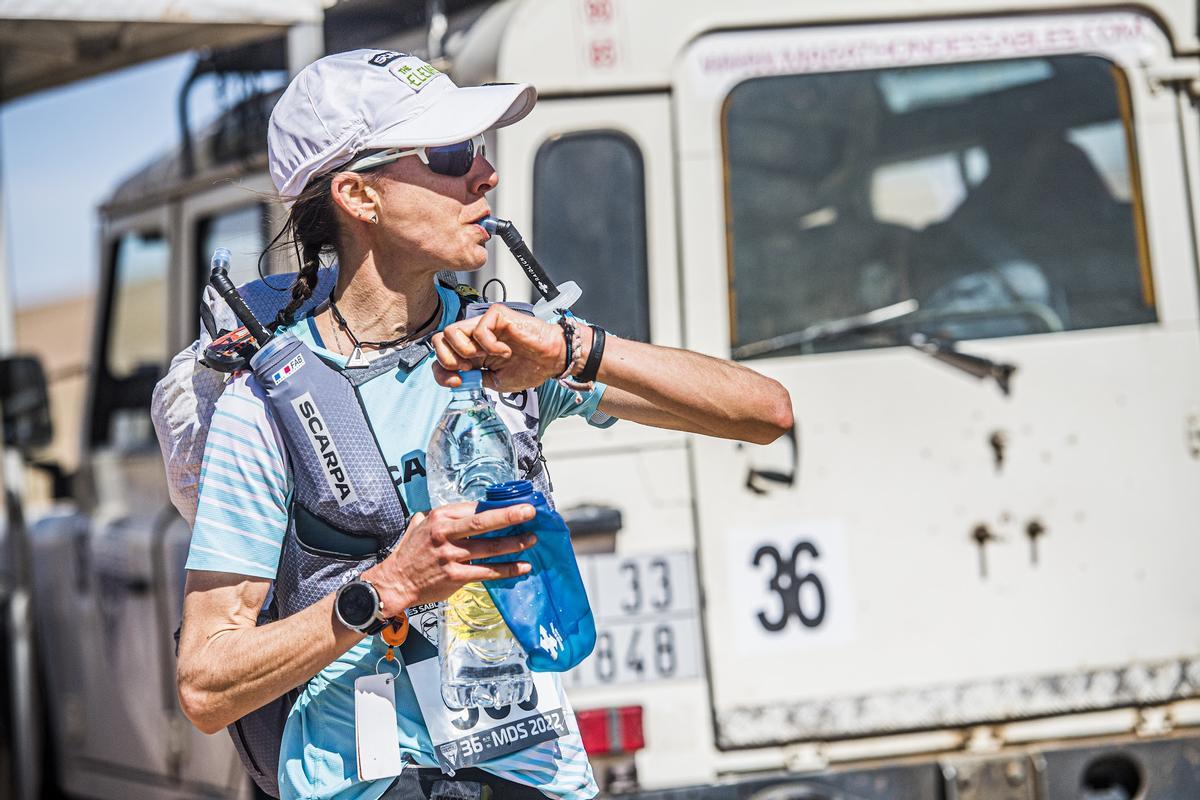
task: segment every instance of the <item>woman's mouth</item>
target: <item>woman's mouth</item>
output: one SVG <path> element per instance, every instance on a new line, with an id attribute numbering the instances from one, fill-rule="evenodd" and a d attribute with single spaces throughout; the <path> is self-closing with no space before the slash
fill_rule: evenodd
<path id="1" fill-rule="evenodd" d="M 486 241 L 491 238 L 491 234 L 484 222 L 490 218 L 490 214 L 484 214 L 470 224 L 476 225 L 479 229 L 483 231 Z"/>

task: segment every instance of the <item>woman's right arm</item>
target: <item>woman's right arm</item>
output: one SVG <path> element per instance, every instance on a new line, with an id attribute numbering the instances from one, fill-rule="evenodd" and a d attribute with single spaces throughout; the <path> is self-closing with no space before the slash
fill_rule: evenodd
<path id="1" fill-rule="evenodd" d="M 204 733 L 213 733 L 307 681 L 364 637 L 345 627 L 335 618 L 333 592 L 304 610 L 277 622 L 256 627 L 256 620 L 271 583 L 265 579 L 220 572 L 188 571 L 177 672 L 178 695 L 185 715 Z M 528 562 L 479 565 L 465 563 L 473 559 L 519 552 L 536 543 L 533 534 L 475 540 L 470 536 L 526 522 L 535 516 L 532 505 L 518 505 L 475 514 L 473 503 L 459 503 L 435 509 L 427 516 L 417 513 L 397 546 L 385 560 L 362 573 L 379 591 L 385 615 L 396 616 L 413 605 L 443 600 L 467 582 L 507 578 L 529 572 Z"/>
<path id="2" fill-rule="evenodd" d="M 183 713 L 202 732 L 213 733 L 309 679 L 360 640 L 363 636 L 340 625 L 333 614 L 333 594 L 285 620 L 256 628 L 256 619 L 272 583 L 267 579 L 231 573 L 189 570 L 187 575 L 177 673 L 178 696 Z"/>

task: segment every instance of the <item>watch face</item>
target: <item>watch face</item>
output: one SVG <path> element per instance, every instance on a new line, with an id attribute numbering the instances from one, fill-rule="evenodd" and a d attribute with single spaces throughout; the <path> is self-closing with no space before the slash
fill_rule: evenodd
<path id="1" fill-rule="evenodd" d="M 377 609 L 376 600 L 373 594 L 367 586 L 361 583 L 351 583 L 344 588 L 337 598 L 337 609 L 343 621 L 352 627 L 364 627 L 374 618 Z"/>

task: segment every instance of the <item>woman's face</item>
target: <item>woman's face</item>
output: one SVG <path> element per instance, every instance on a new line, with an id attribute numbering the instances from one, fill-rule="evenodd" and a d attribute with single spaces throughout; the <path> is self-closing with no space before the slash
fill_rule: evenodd
<path id="1" fill-rule="evenodd" d="M 462 177 L 446 176 L 435 173 L 415 156 L 408 156 L 376 170 L 373 185 L 380 197 L 379 225 L 371 227 L 370 234 L 380 240 L 376 244 L 388 258 L 393 255 L 407 268 L 433 272 L 444 269 L 466 271 L 479 269 L 486 262 L 487 254 L 484 244 L 489 236 L 477 222 L 491 213 L 485 194 L 496 186 L 499 180 L 494 168 L 482 155 L 476 157 L 469 172 Z"/>

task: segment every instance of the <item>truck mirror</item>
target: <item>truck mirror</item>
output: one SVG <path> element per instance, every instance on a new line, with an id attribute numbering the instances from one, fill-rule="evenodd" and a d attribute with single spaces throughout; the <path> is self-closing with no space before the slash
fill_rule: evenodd
<path id="1" fill-rule="evenodd" d="M 18 449 L 24 454 L 35 448 L 49 444 L 52 437 L 52 428 L 46 379 L 40 360 L 32 356 L 13 356 L 0 359 L 0 420 L 3 426 L 4 445 Z"/>

